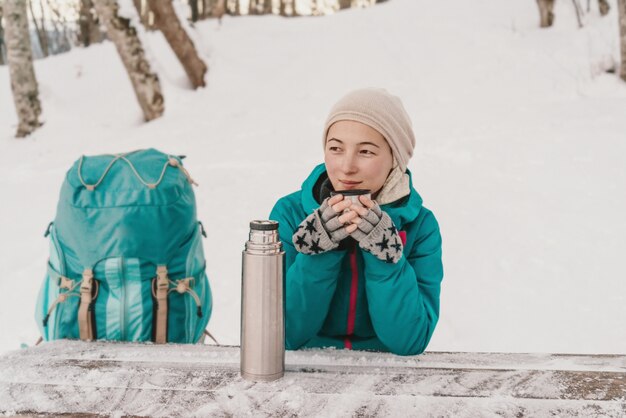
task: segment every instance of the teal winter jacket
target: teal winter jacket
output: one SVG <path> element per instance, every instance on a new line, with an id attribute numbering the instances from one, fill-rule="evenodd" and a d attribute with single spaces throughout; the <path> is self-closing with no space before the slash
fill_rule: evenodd
<path id="1" fill-rule="evenodd" d="M 437 221 L 431 211 L 422 206 L 422 199 L 412 186 L 410 195 L 395 202 L 380 206 L 392 220 L 404 242 L 404 254 L 396 264 L 386 263 L 353 244 L 323 253 L 311 255 L 299 253 L 292 243 L 292 237 L 301 222 L 321 205 L 315 196 L 315 187 L 322 176 L 326 177 L 325 165 L 317 166 L 303 184 L 301 190 L 279 199 L 270 215 L 271 219 L 279 222 L 279 235 L 286 253 L 285 278 L 285 328 L 287 349 L 297 349 L 305 347 L 330 347 L 385 351 L 401 355 L 412 355 L 421 353 L 425 350 L 437 323 L 439 315 L 440 286 L 443 276 L 441 238 Z"/>

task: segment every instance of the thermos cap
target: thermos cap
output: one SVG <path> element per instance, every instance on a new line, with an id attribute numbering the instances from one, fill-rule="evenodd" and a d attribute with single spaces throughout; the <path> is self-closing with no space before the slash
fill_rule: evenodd
<path id="1" fill-rule="evenodd" d="M 255 220 L 250 222 L 250 229 L 252 230 L 263 231 L 270 231 L 277 230 L 278 228 L 278 222 L 269 220 Z"/>

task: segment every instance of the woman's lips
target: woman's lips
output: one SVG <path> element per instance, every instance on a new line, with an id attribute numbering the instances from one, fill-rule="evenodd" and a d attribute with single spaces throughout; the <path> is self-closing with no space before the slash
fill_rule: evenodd
<path id="1" fill-rule="evenodd" d="M 348 189 L 357 187 L 361 182 L 359 181 L 354 181 L 340 180 L 340 182 L 345 188 L 349 188 Z"/>

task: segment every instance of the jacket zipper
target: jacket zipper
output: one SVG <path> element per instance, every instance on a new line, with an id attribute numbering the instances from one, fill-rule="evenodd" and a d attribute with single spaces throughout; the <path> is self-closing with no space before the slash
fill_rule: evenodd
<path id="1" fill-rule="evenodd" d="M 350 253 L 351 279 L 351 283 L 349 307 L 347 326 L 347 336 L 344 341 L 346 349 L 351 349 L 352 345 L 349 336 L 353 334 L 355 323 L 356 311 L 358 288 L 358 269 L 356 255 L 356 247 L 355 245 Z"/>

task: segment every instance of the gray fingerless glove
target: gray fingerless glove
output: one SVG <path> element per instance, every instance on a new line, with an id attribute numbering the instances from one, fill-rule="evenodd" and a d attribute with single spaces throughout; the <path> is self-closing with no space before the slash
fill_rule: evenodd
<path id="1" fill-rule="evenodd" d="M 348 236 L 343 224 L 338 221 L 339 214 L 327 203 L 328 199 L 325 199 L 319 209 L 317 209 L 302 222 L 292 237 L 296 250 L 304 254 L 317 254 L 331 250 L 337 247 L 340 241 Z"/>
<path id="2" fill-rule="evenodd" d="M 351 235 L 357 241 L 362 249 L 371 253 L 379 259 L 388 263 L 397 263 L 401 258 L 403 251 L 403 245 L 396 228 L 388 214 L 381 210 L 377 202 L 362 219 L 357 228 Z"/>

